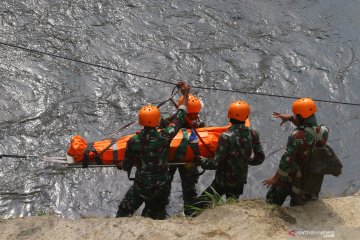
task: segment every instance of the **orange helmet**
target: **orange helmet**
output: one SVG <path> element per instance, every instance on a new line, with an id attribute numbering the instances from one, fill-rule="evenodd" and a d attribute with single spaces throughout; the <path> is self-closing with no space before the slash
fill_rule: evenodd
<path id="1" fill-rule="evenodd" d="M 248 117 L 250 114 L 250 107 L 248 103 L 246 101 L 242 100 L 238 100 L 233 102 L 229 105 L 228 114 L 228 118 L 235 119 L 239 121 L 246 121 Z"/>
<path id="2" fill-rule="evenodd" d="M 199 113 L 201 110 L 201 103 L 199 99 L 195 96 L 191 94 L 189 94 L 188 107 L 187 105 L 188 111 L 188 113 Z M 183 100 L 183 96 L 181 96 L 178 103 L 178 107 L 182 104 Z"/>
<path id="3" fill-rule="evenodd" d="M 141 108 L 138 113 L 139 119 L 139 124 L 143 126 L 152 127 L 156 127 L 159 125 L 160 117 L 160 113 L 159 109 L 155 106 L 149 105 Z"/>
<path id="4" fill-rule="evenodd" d="M 292 106 L 292 111 L 295 115 L 299 115 L 303 117 L 303 118 L 307 118 L 309 117 L 316 112 L 316 105 L 314 101 L 312 99 L 308 98 L 303 98 L 295 100 Z"/>

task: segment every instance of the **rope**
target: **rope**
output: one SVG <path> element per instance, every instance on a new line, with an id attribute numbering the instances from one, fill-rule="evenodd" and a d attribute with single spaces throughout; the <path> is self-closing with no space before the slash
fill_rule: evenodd
<path id="1" fill-rule="evenodd" d="M 40 54 L 62 59 L 87 65 L 112 71 L 139 77 L 147 79 L 164 83 L 173 85 L 177 85 L 174 83 L 162 80 L 147 76 L 145 76 L 138 74 L 122 70 L 116 69 L 109 67 L 97 64 L 95 64 L 87 62 L 66 57 L 54 54 L 28 48 L 8 43 L 2 42 L 0 40 L 0 45 L 4 45 L 10 47 L 19 49 L 25 51 Z"/>
<path id="2" fill-rule="evenodd" d="M 35 155 L 26 155 L 10 154 L 0 154 L 0 159 L 4 158 L 2 157 L 7 158 L 23 158 L 23 159 L 37 157 L 39 156 Z"/>
<path id="3" fill-rule="evenodd" d="M 169 101 L 172 101 L 173 103 L 173 99 L 172 99 L 180 90 L 176 85 L 172 90 L 170 98 L 162 102 L 157 105 L 157 108 L 161 108 L 163 105 Z M 106 136 L 103 140 L 107 139 L 116 134 L 122 131 L 136 122 L 136 120 L 132 120 L 134 121 L 130 122 L 118 129 L 114 132 Z"/>
<path id="4" fill-rule="evenodd" d="M 139 74 L 123 70 L 113 68 L 97 64 L 87 62 L 66 57 L 46 52 L 32 49 L 20 46 L 13 44 L 2 42 L 0 40 L 0 45 L 6 46 L 19 49 L 25 51 L 49 56 L 66 60 L 83 64 L 112 71 L 130 75 L 146 79 L 171 85 L 176 85 L 175 83 Z M 271 94 L 258 92 L 254 92 L 244 91 L 236 89 L 230 89 L 216 88 L 197 86 L 192 86 L 192 88 L 205 90 L 214 91 L 230 92 L 239 93 L 251 95 L 255 95 L 273 97 L 279 98 L 294 99 L 298 99 L 301 97 L 283 95 Z M 314 101 L 319 102 L 330 103 L 344 105 L 356 106 L 360 106 L 360 103 L 353 103 L 349 102 L 335 101 L 319 99 L 313 99 Z"/>
<path id="5" fill-rule="evenodd" d="M 283 95 L 269 94 L 265 93 L 253 92 L 243 91 L 235 89 L 230 89 L 212 88 L 206 87 L 192 86 L 192 88 L 215 91 L 232 92 L 240 93 L 244 94 L 255 95 L 265 96 L 281 98 L 294 99 L 298 99 L 302 97 L 291 96 Z M 326 100 L 320 99 L 315 99 L 313 98 L 311 99 L 317 102 L 332 103 L 346 105 L 360 106 L 360 103 L 353 103 L 337 101 Z"/>

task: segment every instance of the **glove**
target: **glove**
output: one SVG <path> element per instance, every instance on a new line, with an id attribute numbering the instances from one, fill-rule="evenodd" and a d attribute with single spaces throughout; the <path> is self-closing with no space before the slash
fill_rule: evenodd
<path id="1" fill-rule="evenodd" d="M 176 88 L 180 88 L 185 85 L 185 82 L 181 80 L 181 81 L 178 82 L 176 86 L 178 87 Z"/>

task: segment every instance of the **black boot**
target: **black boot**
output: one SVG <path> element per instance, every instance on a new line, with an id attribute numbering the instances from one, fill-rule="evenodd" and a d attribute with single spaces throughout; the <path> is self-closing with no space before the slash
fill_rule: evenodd
<path id="1" fill-rule="evenodd" d="M 293 193 L 289 195 L 291 196 L 290 205 L 291 207 L 296 206 L 301 206 L 305 205 L 306 201 L 304 197 L 305 196 L 301 194 L 297 194 Z"/>
<path id="2" fill-rule="evenodd" d="M 317 193 L 308 193 L 306 194 L 305 195 L 305 199 L 307 202 L 310 201 L 315 201 L 319 199 L 319 194 Z"/>

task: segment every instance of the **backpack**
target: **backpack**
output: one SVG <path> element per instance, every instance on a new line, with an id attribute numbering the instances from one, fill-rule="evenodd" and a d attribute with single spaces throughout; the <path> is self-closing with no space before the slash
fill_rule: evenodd
<path id="1" fill-rule="evenodd" d="M 331 147 L 327 144 L 318 148 L 317 143 L 320 139 L 322 137 L 318 135 L 314 129 L 315 128 L 306 127 L 305 130 L 309 133 L 314 136 L 316 142 L 312 150 L 311 155 L 309 162 L 308 169 L 309 173 L 317 174 L 322 175 L 326 174 L 330 174 L 334 176 L 338 176 L 341 174 L 343 165 Z"/>

